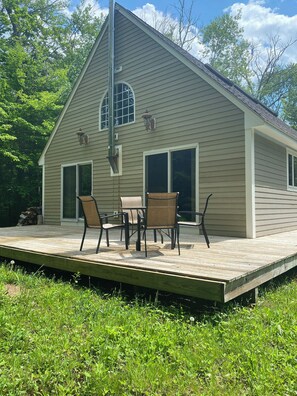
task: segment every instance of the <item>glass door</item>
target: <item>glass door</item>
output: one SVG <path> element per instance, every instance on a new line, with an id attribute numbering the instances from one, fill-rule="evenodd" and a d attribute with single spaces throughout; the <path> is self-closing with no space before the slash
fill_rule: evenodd
<path id="1" fill-rule="evenodd" d="M 92 192 L 92 164 L 75 164 L 77 165 L 65 166 L 63 168 L 63 174 L 62 172 L 63 180 L 62 182 L 63 188 L 62 219 L 77 219 L 82 216 L 81 208 L 78 204 L 77 195 L 90 195 Z"/>
<path id="2" fill-rule="evenodd" d="M 195 211 L 196 207 L 196 148 L 189 148 L 191 149 L 176 150 L 172 150 L 162 153 L 150 154 L 145 157 L 145 192 L 166 192 L 175 191 L 180 193 L 179 200 L 179 210 Z M 187 219 L 192 220 L 188 215 Z"/>
<path id="3" fill-rule="evenodd" d="M 190 211 L 195 211 L 196 205 L 196 149 L 188 149 L 184 150 L 180 150 L 171 152 L 171 190 L 179 192 L 179 210 Z M 195 216 L 184 216 L 189 221 L 194 221 Z"/>

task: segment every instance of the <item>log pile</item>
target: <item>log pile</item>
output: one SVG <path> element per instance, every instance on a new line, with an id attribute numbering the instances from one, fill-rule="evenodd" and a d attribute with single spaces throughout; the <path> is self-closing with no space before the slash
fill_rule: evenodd
<path id="1" fill-rule="evenodd" d="M 36 225 L 38 222 L 38 216 L 41 215 L 41 207 L 30 207 L 25 211 L 21 212 L 18 222 L 17 226 Z"/>

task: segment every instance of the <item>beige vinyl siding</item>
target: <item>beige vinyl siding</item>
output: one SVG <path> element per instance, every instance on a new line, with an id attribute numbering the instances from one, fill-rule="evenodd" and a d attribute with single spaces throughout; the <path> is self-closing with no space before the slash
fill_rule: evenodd
<path id="1" fill-rule="evenodd" d="M 135 122 L 115 128 L 120 138 L 117 143 L 123 148 L 122 176 L 111 177 L 107 157 L 108 131 L 99 131 L 99 106 L 107 87 L 107 37 L 102 38 L 100 47 L 95 54 L 70 104 L 46 155 L 46 163 L 49 167 L 48 172 L 45 203 L 48 222 L 57 221 L 57 210 L 60 214 L 60 193 L 50 193 L 53 201 L 49 205 L 49 191 L 53 189 L 58 190 L 61 178 L 55 179 L 59 173 L 54 168 L 60 168 L 62 164 L 93 159 L 93 169 L 94 193 L 103 211 L 110 211 L 118 209 L 120 195 L 142 195 L 144 171 L 143 166 L 143 152 L 198 144 L 199 171 L 198 180 L 199 185 L 200 209 L 204 206 L 205 197 L 210 193 L 214 194 L 210 201 L 207 222 L 209 234 L 224 235 L 245 236 L 245 176 L 244 115 L 241 111 L 198 76 L 133 24 L 117 13 L 116 18 L 116 31 L 115 60 L 116 66 L 122 66 L 122 71 L 115 75 L 116 82 L 127 82 L 132 88 L 135 95 Z M 141 115 L 147 108 L 157 120 L 157 129 L 154 133 L 145 131 Z M 80 128 L 90 135 L 90 144 L 85 147 L 79 146 L 75 133 Z"/>
<path id="2" fill-rule="evenodd" d="M 59 166 L 46 164 L 44 169 L 45 173 L 45 180 L 46 180 L 44 188 L 45 204 L 43 209 L 44 223 L 50 225 L 60 224 L 60 200 L 61 194 L 60 183 L 61 171 Z"/>
<path id="3" fill-rule="evenodd" d="M 266 139 L 261 136 L 256 134 L 255 139 L 255 179 L 256 183 L 255 194 L 256 216 L 256 235 L 257 237 L 296 229 L 297 217 L 297 192 L 287 191 L 287 155 L 286 148 Z"/>

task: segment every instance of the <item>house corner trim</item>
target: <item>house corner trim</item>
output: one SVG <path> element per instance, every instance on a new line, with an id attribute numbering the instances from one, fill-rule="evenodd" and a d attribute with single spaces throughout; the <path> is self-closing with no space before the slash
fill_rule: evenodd
<path id="1" fill-rule="evenodd" d="M 254 129 L 250 128 L 245 130 L 245 168 L 246 200 L 246 238 L 256 238 L 256 228 L 255 205 L 255 161 L 254 138 Z"/>

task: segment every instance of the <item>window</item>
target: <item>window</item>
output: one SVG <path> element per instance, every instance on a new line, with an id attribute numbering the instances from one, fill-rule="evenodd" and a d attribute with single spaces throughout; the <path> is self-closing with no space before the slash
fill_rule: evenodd
<path id="1" fill-rule="evenodd" d="M 297 188 L 297 156 L 291 153 L 288 153 L 288 183 L 289 187 Z"/>
<path id="2" fill-rule="evenodd" d="M 134 94 L 131 88 L 127 84 L 123 83 L 119 83 L 115 85 L 114 94 L 114 125 L 117 126 L 126 124 L 134 122 L 134 113 L 135 115 L 134 106 Z M 109 115 L 108 106 L 108 91 L 104 97 L 101 105 L 101 109 L 100 116 L 101 114 L 100 123 L 100 130 L 108 128 L 108 119 Z"/>
<path id="3" fill-rule="evenodd" d="M 82 216 L 81 209 L 78 204 L 77 195 L 90 195 L 92 191 L 92 166 L 89 162 L 88 164 L 79 164 L 68 166 L 64 166 L 62 170 L 62 189 L 63 193 L 62 200 L 63 198 L 62 207 L 62 219 L 77 219 Z"/>

